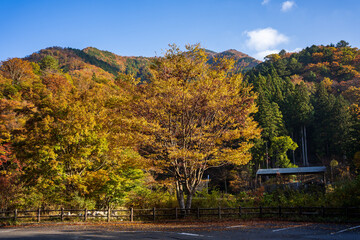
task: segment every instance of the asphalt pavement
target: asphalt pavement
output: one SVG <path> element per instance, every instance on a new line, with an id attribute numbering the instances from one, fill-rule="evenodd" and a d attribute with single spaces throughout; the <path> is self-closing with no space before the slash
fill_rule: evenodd
<path id="1" fill-rule="evenodd" d="M 21 239 L 28 240 L 33 239 L 44 240 L 73 239 L 79 240 L 102 239 L 119 239 L 132 240 L 143 239 L 186 240 L 190 239 L 197 240 L 209 239 L 213 240 L 244 239 L 269 239 L 286 240 L 305 239 L 330 240 L 334 239 L 355 240 L 360 239 L 360 224 L 337 224 L 282 222 L 262 222 L 258 223 L 254 222 L 249 223 L 243 222 L 231 222 L 227 223 L 223 223 L 219 226 L 212 224 L 207 225 L 206 223 L 200 225 L 192 224 L 187 224 L 186 226 L 173 224 L 169 226 L 163 225 L 158 225 L 150 227 L 142 227 L 142 225 L 130 226 L 118 225 L 114 224 L 110 225 L 48 225 L 24 226 L 0 228 L 0 239 Z"/>

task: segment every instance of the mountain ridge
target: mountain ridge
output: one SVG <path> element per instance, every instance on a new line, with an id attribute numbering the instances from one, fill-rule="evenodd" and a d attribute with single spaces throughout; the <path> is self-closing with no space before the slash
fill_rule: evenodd
<path id="1" fill-rule="evenodd" d="M 121 56 L 106 50 L 101 50 L 95 47 L 87 47 L 82 49 L 55 47 L 51 47 L 42 49 L 24 58 L 32 62 L 40 62 L 45 56 L 50 55 L 59 61 L 59 66 L 63 71 L 72 75 L 81 75 L 85 77 L 90 77 L 94 73 L 99 77 L 111 79 L 115 79 L 120 73 L 134 75 L 134 77 L 139 78 L 143 81 L 147 81 L 150 77 L 149 66 L 150 62 L 153 57 L 131 56 Z M 244 53 L 238 51 L 234 49 L 230 49 L 219 53 L 211 50 L 205 49 L 205 51 L 208 55 L 210 63 L 216 58 L 232 57 L 235 61 L 235 69 L 238 71 L 246 71 L 256 66 L 261 62 Z"/>

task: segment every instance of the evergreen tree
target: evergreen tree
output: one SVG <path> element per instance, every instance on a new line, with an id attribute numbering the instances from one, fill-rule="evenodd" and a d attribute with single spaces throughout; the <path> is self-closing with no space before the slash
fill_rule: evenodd
<path id="1" fill-rule="evenodd" d="M 323 83 L 321 83 L 317 86 L 317 90 L 314 99 L 314 139 L 315 147 L 316 151 L 319 156 L 330 156 L 330 150 L 332 138 L 331 128 L 332 112 L 333 107 L 336 100 L 334 95 L 328 93 Z"/>
<path id="2" fill-rule="evenodd" d="M 346 152 L 347 146 L 351 145 L 351 140 L 349 135 L 351 130 L 351 116 L 349 110 L 349 105 L 347 101 L 340 95 L 336 99 L 336 100 L 331 111 L 331 119 L 330 126 L 332 136 L 331 147 L 333 153 L 342 156 L 346 156 Z"/>
<path id="3" fill-rule="evenodd" d="M 309 165 L 308 159 L 308 155 L 307 132 L 306 130 L 308 125 L 311 123 L 313 111 L 313 107 L 310 101 L 310 94 L 305 85 L 302 82 L 300 85 L 296 85 L 293 91 L 289 90 L 284 104 L 287 122 L 286 123 L 289 130 L 291 130 L 291 136 L 298 136 L 298 142 L 301 147 L 301 156 L 303 161 L 303 165 Z"/>

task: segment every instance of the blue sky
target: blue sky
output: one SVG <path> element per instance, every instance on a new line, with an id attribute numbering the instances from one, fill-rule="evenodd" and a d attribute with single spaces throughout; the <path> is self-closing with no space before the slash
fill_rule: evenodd
<path id="1" fill-rule="evenodd" d="M 218 52 L 230 49 L 235 49 L 261 59 L 267 54 L 284 49 L 291 51 L 300 49 L 315 44 L 325 44 L 336 43 L 341 40 L 345 40 L 355 47 L 360 47 L 360 1 L 354 0 L 199 0 L 92 0 L 0 0 L 0 60 L 15 57 L 23 57 L 44 48 L 53 46 L 70 47 L 81 49 L 90 46 L 109 51 L 126 56 L 150 56 L 161 55 L 171 42 L 182 46 L 189 44 L 200 43 L 203 47 Z"/>

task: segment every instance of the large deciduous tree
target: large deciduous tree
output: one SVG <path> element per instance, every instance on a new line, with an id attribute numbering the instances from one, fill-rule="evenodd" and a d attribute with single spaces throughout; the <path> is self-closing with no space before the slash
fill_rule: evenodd
<path id="1" fill-rule="evenodd" d="M 251 140 L 258 137 L 260 132 L 256 123 L 250 115 L 256 112 L 255 99 L 256 97 L 251 88 L 242 81 L 242 75 L 232 72 L 234 61 L 227 59 L 218 60 L 214 65 L 208 65 L 205 52 L 198 46 L 186 46 L 187 51 L 182 51 L 174 45 L 161 57 L 155 58 L 151 70 L 153 78 L 150 83 L 141 86 L 142 91 L 138 100 L 135 105 L 137 113 L 144 119 L 145 126 L 142 131 L 147 136 L 142 143 L 142 154 L 153 159 L 156 165 L 165 170 L 173 176 L 176 184 L 177 197 L 180 208 L 190 208 L 193 197 L 206 169 L 210 167 L 223 165 L 229 163 L 239 165 L 248 163 L 251 158 L 249 150 L 253 145 Z"/>
<path id="2" fill-rule="evenodd" d="M 1 62 L 0 67 L 0 73 L 5 77 L 11 79 L 13 84 L 18 84 L 26 80 L 31 79 L 35 77 L 31 63 L 18 58 L 13 58 L 6 61 Z"/>

